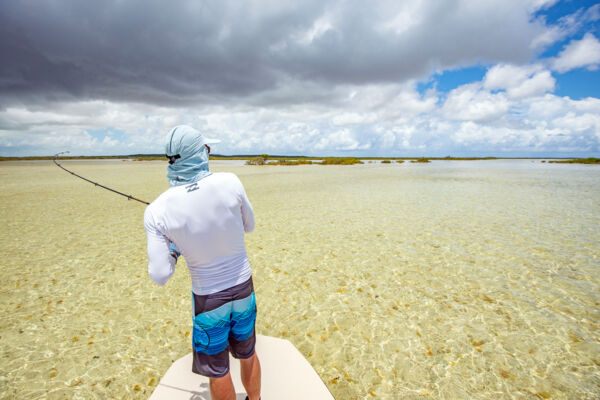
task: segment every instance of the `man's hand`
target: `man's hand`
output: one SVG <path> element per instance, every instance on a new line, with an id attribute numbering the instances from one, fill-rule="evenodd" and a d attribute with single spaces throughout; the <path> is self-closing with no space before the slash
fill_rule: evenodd
<path id="1" fill-rule="evenodd" d="M 175 243 L 170 242 L 169 251 L 170 249 L 170 254 L 175 260 L 176 263 L 178 258 L 181 254 L 180 251 L 178 249 L 174 244 Z"/>

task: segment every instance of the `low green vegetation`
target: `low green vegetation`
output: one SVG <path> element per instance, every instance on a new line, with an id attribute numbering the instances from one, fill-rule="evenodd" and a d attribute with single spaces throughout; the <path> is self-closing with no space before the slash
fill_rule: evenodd
<path id="1" fill-rule="evenodd" d="M 327 157 L 329 158 L 324 158 L 320 164 L 323 165 L 345 165 L 362 164 L 364 163 L 360 160 L 356 158 L 346 157 Z"/>
<path id="2" fill-rule="evenodd" d="M 235 155 L 231 156 L 215 154 L 210 154 L 210 160 L 245 160 L 247 165 L 264 165 L 287 166 L 312 164 L 331 165 L 344 165 L 363 164 L 364 162 L 373 163 L 379 160 L 383 164 L 390 164 L 394 162 L 399 164 L 409 161 L 412 163 L 428 163 L 432 160 L 449 161 L 473 161 L 507 159 L 529 159 L 521 157 L 455 157 L 451 156 L 441 157 L 364 157 L 363 160 L 369 160 L 363 162 L 360 158 L 350 157 L 317 157 L 274 155 L 265 154 L 257 155 Z M 66 155 L 58 157 L 58 160 L 92 160 L 96 159 L 101 160 L 107 159 L 141 161 L 166 161 L 164 154 L 133 154 L 131 155 L 97 156 L 72 156 Z M 587 164 L 600 164 L 600 158 L 589 157 L 591 158 L 579 158 L 559 160 L 541 160 L 542 163 Z M 14 157 L 0 157 L 0 161 L 19 161 L 52 160 L 54 156 L 18 156 Z"/>
<path id="3" fill-rule="evenodd" d="M 417 160 L 422 159 L 432 160 L 453 161 L 477 161 L 486 160 L 509 159 L 523 159 L 519 157 L 500 157 L 502 158 L 488 156 L 484 157 L 460 157 L 446 156 L 444 157 L 364 157 L 370 160 L 392 160 L 401 163 L 405 161 Z"/>
<path id="4" fill-rule="evenodd" d="M 167 161 L 167 160 L 165 156 L 145 156 L 143 157 L 137 157 L 133 160 L 136 161 Z"/>
<path id="5" fill-rule="evenodd" d="M 495 157 L 457 157 L 447 156 L 443 158 L 431 158 L 429 159 L 444 160 L 455 160 L 467 161 L 488 160 L 495 160 L 499 158 Z"/>
<path id="6" fill-rule="evenodd" d="M 600 164 L 600 158 L 595 158 L 591 157 L 591 158 L 580 159 L 560 160 L 553 160 L 547 161 L 550 163 L 554 163 L 583 164 Z"/>
<path id="7" fill-rule="evenodd" d="M 312 160 L 301 160 L 303 159 L 297 160 L 282 159 L 278 159 L 275 161 L 269 162 L 268 165 L 277 165 L 286 166 L 301 165 L 305 165 L 312 164 Z"/>
<path id="8" fill-rule="evenodd" d="M 264 154 L 265 155 L 258 156 L 250 159 L 246 161 L 246 165 L 267 165 L 268 155 Z"/>
<path id="9" fill-rule="evenodd" d="M 294 159 L 285 157 L 272 157 L 267 154 L 263 154 L 260 156 L 254 157 L 246 161 L 246 165 L 269 165 L 288 166 L 299 165 L 312 164 L 312 161 L 307 159 L 302 158 L 298 159 Z"/>

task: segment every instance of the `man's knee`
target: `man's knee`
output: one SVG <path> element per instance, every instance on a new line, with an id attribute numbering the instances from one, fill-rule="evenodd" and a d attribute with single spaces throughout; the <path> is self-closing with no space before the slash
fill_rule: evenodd
<path id="1" fill-rule="evenodd" d="M 229 372 L 225 376 L 216 378 L 209 378 L 209 385 L 212 397 L 216 399 L 227 399 L 231 398 L 231 395 L 235 393 L 234 390 L 233 383 Z"/>
<path id="2" fill-rule="evenodd" d="M 230 371 L 227 374 L 221 377 L 209 377 L 209 381 L 211 385 L 221 385 L 226 384 L 231 381 Z"/>
<path id="3" fill-rule="evenodd" d="M 256 351 L 249 357 L 240 359 L 240 362 L 245 365 L 249 365 L 254 364 L 254 363 L 258 358 L 256 352 Z"/>

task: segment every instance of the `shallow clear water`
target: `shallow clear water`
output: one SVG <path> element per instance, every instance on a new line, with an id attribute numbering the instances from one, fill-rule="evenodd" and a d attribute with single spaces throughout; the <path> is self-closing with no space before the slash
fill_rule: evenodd
<path id="1" fill-rule="evenodd" d="M 259 310 L 257 332 L 290 340 L 304 354 L 337 399 L 495 398 L 600 398 L 600 166 L 547 164 L 529 160 L 497 160 L 338 166 L 255 167 L 215 162 L 212 170 L 236 172 L 245 185 L 256 214 L 257 230 L 246 238 L 253 269 Z M 146 273 L 145 236 L 142 223 L 144 206 L 115 195 L 69 175 L 50 163 L 5 162 L 0 164 L 0 205 L 3 278 L 0 282 L 0 397 L 26 399 L 147 398 L 172 361 L 191 351 L 190 281 L 183 261 L 166 287 L 156 287 Z M 71 162 L 66 166 L 87 177 L 150 201 L 167 188 L 164 162 Z"/>

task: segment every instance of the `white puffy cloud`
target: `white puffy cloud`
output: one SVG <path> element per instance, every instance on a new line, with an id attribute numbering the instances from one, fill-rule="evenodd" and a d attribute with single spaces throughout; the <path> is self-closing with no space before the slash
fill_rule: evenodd
<path id="1" fill-rule="evenodd" d="M 554 89 L 555 85 L 555 80 L 550 71 L 544 70 L 546 71 L 541 71 L 535 74 L 528 79 L 524 80 L 519 86 L 506 89 L 508 96 L 514 98 L 520 98 L 541 95 Z"/>
<path id="2" fill-rule="evenodd" d="M 484 79 L 484 87 L 487 89 L 501 89 L 505 90 L 509 98 L 520 98 L 543 95 L 545 93 L 553 90 L 555 86 L 555 80 L 549 71 L 538 65 L 520 66 L 501 64 L 489 69 Z"/>
<path id="3" fill-rule="evenodd" d="M 528 141 L 521 144 L 526 148 L 525 143 L 534 151 L 556 151 L 561 148 L 568 148 L 572 151 L 598 151 L 599 147 L 600 131 L 599 117 L 600 107 L 600 100 L 591 98 L 576 100 L 547 94 L 544 96 L 521 100 L 513 106 L 519 109 L 519 113 L 510 117 L 513 123 L 502 126 L 511 128 L 507 130 L 498 129 L 496 134 L 508 140 L 510 135 L 517 134 L 519 138 L 528 138 Z M 490 129 L 502 127 L 489 126 Z"/>
<path id="4" fill-rule="evenodd" d="M 480 83 L 474 83 L 461 86 L 451 91 L 448 95 L 442 109 L 443 114 L 448 120 L 489 121 L 499 118 L 508 112 L 510 105 L 505 93 L 492 93 L 482 89 Z"/>
<path id="5" fill-rule="evenodd" d="M 163 139 L 170 127 L 182 122 L 195 123 L 194 118 L 190 117 L 190 109 L 181 109 L 176 116 L 167 108 L 136 104 L 123 104 L 106 101 L 84 101 L 82 102 L 59 102 L 47 104 L 43 107 L 37 106 L 10 107 L 0 111 L 0 153 L 7 155 L 12 153 L 26 155 L 47 155 L 69 150 L 73 154 L 87 154 L 91 155 L 110 154 L 126 154 L 142 152 L 162 152 Z M 122 137 L 113 134 L 116 130 L 123 133 Z"/>
<path id="6" fill-rule="evenodd" d="M 74 154 L 107 154 L 162 153 L 164 136 L 172 126 L 183 123 L 195 126 L 208 136 L 221 138 L 222 142 L 212 148 L 215 153 L 230 154 L 377 155 L 484 155 L 527 154 L 550 155 L 562 150 L 587 154 L 600 151 L 600 99 L 592 98 L 576 100 L 547 93 L 533 96 L 515 96 L 507 94 L 547 71 L 540 66 L 522 67 L 500 65 L 492 68 L 482 81 L 461 86 L 445 95 L 433 91 L 420 95 L 412 84 L 389 85 L 347 86 L 330 95 L 330 103 L 294 105 L 285 107 L 240 105 L 235 107 L 209 106 L 193 108 L 163 107 L 103 101 L 53 103 L 45 107 L 13 107 L 0 111 L 0 155 L 16 154 L 45 155 L 67 150 Z"/>
<path id="7" fill-rule="evenodd" d="M 581 68 L 585 67 L 590 70 L 596 70 L 600 65 L 600 43 L 596 37 L 590 33 L 586 33 L 584 37 L 580 40 L 574 40 L 569 43 L 553 62 L 553 68 L 559 72 L 563 73 L 576 68 Z"/>
<path id="8" fill-rule="evenodd" d="M 314 149 L 322 151 L 326 150 L 329 151 L 333 150 L 336 151 L 367 150 L 371 147 L 370 143 L 361 144 L 354 136 L 352 132 L 348 129 L 343 129 L 341 130 L 331 132 L 321 137 L 315 145 Z"/>
<path id="9" fill-rule="evenodd" d="M 372 123 L 378 119 L 374 113 L 367 113 L 361 114 L 354 112 L 349 113 L 345 112 L 340 114 L 333 117 L 332 122 L 335 125 L 341 126 L 357 124 Z"/>
<path id="10" fill-rule="evenodd" d="M 600 139 L 600 115 L 587 113 L 583 114 L 577 114 L 576 112 L 570 111 L 564 116 L 557 118 L 553 121 L 553 126 L 563 131 L 570 132 L 574 134 L 590 133 Z"/>

